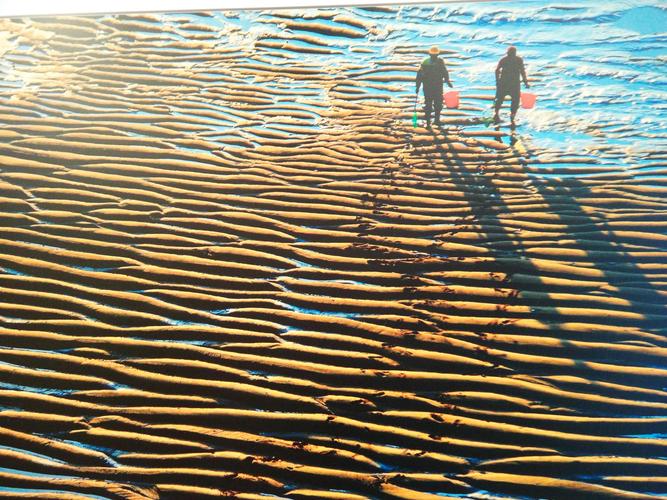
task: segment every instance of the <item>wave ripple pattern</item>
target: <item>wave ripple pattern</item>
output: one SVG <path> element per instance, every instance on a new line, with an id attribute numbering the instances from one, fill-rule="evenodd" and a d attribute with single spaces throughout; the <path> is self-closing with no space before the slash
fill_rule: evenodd
<path id="1" fill-rule="evenodd" d="M 362 499 L 651 498 L 667 495 L 667 184 L 666 10 L 663 2 L 584 2 L 560 1 L 261 11 L 44 17 L 0 19 L 0 498 L 61 499 Z M 415 69 L 430 45 L 440 45 L 462 105 L 443 114 L 443 128 L 412 127 Z M 494 65 L 510 42 L 518 46 L 539 102 L 534 110 L 520 110 L 517 130 L 490 124 Z"/>

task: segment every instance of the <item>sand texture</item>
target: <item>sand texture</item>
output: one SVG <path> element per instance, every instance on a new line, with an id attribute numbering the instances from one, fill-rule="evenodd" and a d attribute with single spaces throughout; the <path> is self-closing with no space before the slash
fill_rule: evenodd
<path id="1" fill-rule="evenodd" d="M 443 130 L 411 127 L 414 70 L 428 45 L 401 43 L 370 66 L 344 54 L 365 53 L 373 39 L 392 35 L 371 16 L 394 8 L 263 13 L 247 33 L 235 23 L 216 30 L 209 14 L 173 15 L 166 24 L 157 14 L 1 20 L 0 54 L 21 83 L 0 88 L 0 498 L 79 499 L 188 499 L 229 497 L 242 499 L 647 498 L 667 491 L 667 306 L 667 182 L 613 170 L 588 151 L 540 151 L 538 142 L 510 141 L 509 129 L 480 126 L 481 110 L 488 110 L 492 89 L 469 94 L 460 109 L 445 112 Z M 452 69 L 466 60 L 462 53 L 445 54 Z M 653 154 L 654 167 L 666 166 L 666 154 Z"/>

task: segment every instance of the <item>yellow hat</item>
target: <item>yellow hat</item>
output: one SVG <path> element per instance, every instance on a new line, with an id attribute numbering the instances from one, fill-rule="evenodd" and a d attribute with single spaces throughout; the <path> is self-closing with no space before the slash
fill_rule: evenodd
<path id="1" fill-rule="evenodd" d="M 440 53 L 440 49 L 436 46 L 432 46 L 428 51 L 429 54 L 433 55 L 437 55 Z"/>

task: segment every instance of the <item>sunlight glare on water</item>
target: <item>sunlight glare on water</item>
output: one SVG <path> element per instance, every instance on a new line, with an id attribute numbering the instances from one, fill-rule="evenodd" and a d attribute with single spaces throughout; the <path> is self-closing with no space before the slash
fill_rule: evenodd
<path id="1" fill-rule="evenodd" d="M 529 138 L 541 148 L 556 148 L 569 151 L 593 150 L 612 145 L 621 150 L 665 151 L 667 143 L 667 119 L 664 112 L 667 100 L 666 45 L 667 7 L 657 0 L 596 2 L 562 0 L 550 3 L 533 1 L 408 5 L 395 8 L 394 12 L 369 11 L 362 8 L 338 9 L 370 24 L 374 29 L 368 40 L 325 36 L 331 46 L 341 50 L 342 54 L 320 55 L 306 54 L 299 57 L 351 61 L 377 68 L 396 48 L 414 47 L 415 69 L 422 56 L 424 48 L 434 44 L 455 54 L 445 54 L 455 87 L 461 94 L 462 102 L 476 107 L 483 116 L 491 114 L 491 101 L 468 100 L 467 96 L 493 93 L 495 65 L 510 44 L 516 45 L 526 64 L 532 90 L 538 97 L 536 109 L 520 111 L 518 133 Z M 278 23 L 263 22 L 284 11 L 242 11 L 231 17 L 220 11 L 204 22 L 211 26 L 227 26 L 231 23 L 241 28 L 235 37 L 248 37 L 248 42 L 284 30 Z M 301 17 L 302 21 L 336 26 L 332 20 L 317 17 L 318 9 L 301 9 L 290 13 Z M 637 164 L 643 156 L 618 154 L 604 161 L 620 169 Z M 398 81 L 398 96 L 413 92 L 413 84 Z M 369 53 L 351 52 L 351 48 L 360 46 L 370 49 Z M 311 33 L 291 30 L 299 35 Z"/>

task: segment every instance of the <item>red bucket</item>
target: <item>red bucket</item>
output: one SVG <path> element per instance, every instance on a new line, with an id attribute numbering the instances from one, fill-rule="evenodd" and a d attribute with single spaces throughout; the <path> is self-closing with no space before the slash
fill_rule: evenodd
<path id="1" fill-rule="evenodd" d="M 447 108 L 458 108 L 459 104 L 459 92 L 457 91 L 450 91 L 445 93 L 443 97 L 444 99 L 445 104 Z"/>
<path id="2" fill-rule="evenodd" d="M 527 109 L 532 109 L 534 106 L 536 102 L 536 98 L 537 98 L 536 94 L 530 93 L 521 93 L 521 104 L 522 108 Z"/>

